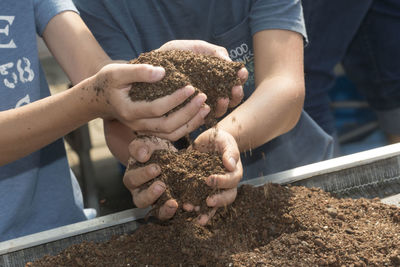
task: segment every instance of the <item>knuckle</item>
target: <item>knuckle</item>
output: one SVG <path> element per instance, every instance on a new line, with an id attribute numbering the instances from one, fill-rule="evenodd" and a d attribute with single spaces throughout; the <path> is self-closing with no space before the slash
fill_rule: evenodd
<path id="1" fill-rule="evenodd" d="M 162 115 L 159 109 L 154 107 L 150 108 L 148 111 L 148 115 L 152 117 L 158 117 Z"/>
<path id="2" fill-rule="evenodd" d="M 144 208 L 148 207 L 152 203 L 150 200 L 151 196 L 149 196 L 149 194 L 148 190 L 144 190 L 139 193 L 134 194 L 135 204 L 138 208 Z"/>
<path id="3" fill-rule="evenodd" d="M 126 109 L 120 109 L 120 107 L 117 111 L 121 119 L 125 121 L 129 121 L 132 120 L 131 112 L 130 112 Z"/>
<path id="4" fill-rule="evenodd" d="M 110 81 L 114 81 L 118 79 L 116 71 L 110 66 L 106 66 L 104 69 L 104 73 L 103 75 L 105 80 Z"/>
<path id="5" fill-rule="evenodd" d="M 223 54 L 228 55 L 228 52 L 226 48 L 224 47 L 218 46 L 218 48 L 217 49 L 220 54 Z"/>

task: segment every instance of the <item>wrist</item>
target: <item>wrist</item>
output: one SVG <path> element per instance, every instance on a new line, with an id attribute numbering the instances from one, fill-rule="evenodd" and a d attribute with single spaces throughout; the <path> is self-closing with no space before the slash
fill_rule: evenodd
<path id="1" fill-rule="evenodd" d="M 86 113 L 93 119 L 101 117 L 102 118 L 106 118 L 107 113 L 105 108 L 108 104 L 106 103 L 104 95 L 105 93 L 103 87 L 99 85 L 99 80 L 96 73 L 96 75 L 90 77 L 84 80 L 72 88 L 71 89 L 75 91 L 78 96 L 75 98 L 82 102 L 82 106 L 86 109 Z"/>

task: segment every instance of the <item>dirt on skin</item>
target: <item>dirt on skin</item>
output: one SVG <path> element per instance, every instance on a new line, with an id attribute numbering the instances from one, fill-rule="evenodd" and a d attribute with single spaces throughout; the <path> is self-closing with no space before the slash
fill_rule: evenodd
<path id="1" fill-rule="evenodd" d="M 196 224 L 181 212 L 172 220 L 161 223 L 150 223 L 142 226 L 132 234 L 119 236 L 105 243 L 84 242 L 70 247 L 56 256 L 48 256 L 26 266 L 400 266 L 400 212 L 399 208 L 381 203 L 378 199 L 338 199 L 319 189 L 271 184 L 260 187 L 254 187 L 246 185 L 240 187 L 236 201 L 228 207 L 219 210 L 209 225 L 203 227 Z"/>
<path id="2" fill-rule="evenodd" d="M 128 62 L 132 64 L 150 64 L 156 66 L 162 66 L 166 71 L 166 75 L 161 81 L 154 83 L 141 83 L 143 82 L 134 83 L 129 93 L 132 101 L 141 101 L 139 100 L 151 101 L 170 94 L 187 85 L 191 85 L 195 88 L 197 92 L 182 104 L 171 111 L 175 111 L 187 103 L 200 91 L 207 95 L 206 103 L 210 106 L 211 110 L 209 114 L 206 118 L 206 125 L 210 126 L 215 124 L 214 113 L 218 98 L 222 97 L 227 98 L 231 98 L 231 90 L 236 85 L 242 84 L 237 74 L 240 69 L 244 67 L 244 64 L 240 62 L 232 62 L 213 56 L 194 53 L 190 51 L 175 50 L 167 51 L 160 51 L 154 50 L 154 51 L 143 53 L 137 58 Z"/>

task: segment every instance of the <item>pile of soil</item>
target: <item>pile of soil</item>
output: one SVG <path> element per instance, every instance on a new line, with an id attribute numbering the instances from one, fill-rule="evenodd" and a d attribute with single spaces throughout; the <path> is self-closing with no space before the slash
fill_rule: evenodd
<path id="1" fill-rule="evenodd" d="M 177 50 L 163 51 L 154 50 L 146 53 L 143 53 L 137 58 L 130 61 L 131 64 L 148 64 L 165 67 L 166 75 L 161 81 L 154 83 L 134 83 L 129 93 L 130 96 L 133 101 L 141 101 L 139 100 L 151 101 L 170 94 L 183 87 L 190 84 L 195 88 L 197 92 L 185 102 L 174 109 L 170 112 L 177 110 L 188 102 L 200 91 L 207 95 L 206 103 L 210 106 L 211 110 L 206 119 L 206 125 L 211 125 L 215 124 L 214 113 L 218 97 L 224 97 L 231 98 L 231 89 L 236 85 L 240 85 L 241 81 L 238 77 L 237 72 L 245 65 L 240 62 L 232 62 L 213 56 L 194 53 L 190 51 Z"/>
<path id="2" fill-rule="evenodd" d="M 262 187 L 253 187 L 246 185 L 240 187 L 236 201 L 230 206 L 217 212 L 210 225 L 200 226 L 183 216 L 177 216 L 168 222 L 151 223 L 144 225 L 132 234 L 119 236 L 105 243 L 84 242 L 70 247 L 55 257 L 47 256 L 27 266 L 244 266 L 400 266 L 400 208 L 381 203 L 378 199 L 338 199 L 319 189 L 293 186 L 282 186 L 274 184 L 268 184 Z"/>

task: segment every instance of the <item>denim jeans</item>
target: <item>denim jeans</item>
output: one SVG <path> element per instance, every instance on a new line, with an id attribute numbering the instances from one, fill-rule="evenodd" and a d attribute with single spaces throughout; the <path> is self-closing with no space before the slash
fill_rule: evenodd
<path id="1" fill-rule="evenodd" d="M 305 49 L 305 69 L 306 91 L 305 109 L 308 113 L 328 134 L 332 135 L 336 132 L 334 119 L 330 106 L 328 91 L 333 85 L 335 77 L 333 71 L 335 65 L 342 62 L 346 75 L 366 98 L 370 106 L 376 111 L 382 129 L 389 133 L 400 134 L 400 36 L 399 32 L 400 26 L 400 0 L 338 0 L 334 1 L 326 0 L 302 0 L 309 42 Z"/>

